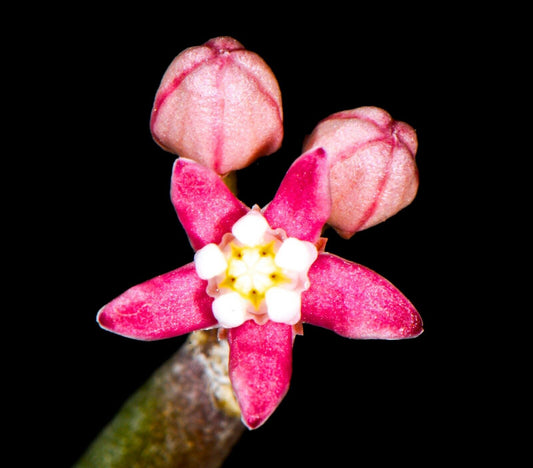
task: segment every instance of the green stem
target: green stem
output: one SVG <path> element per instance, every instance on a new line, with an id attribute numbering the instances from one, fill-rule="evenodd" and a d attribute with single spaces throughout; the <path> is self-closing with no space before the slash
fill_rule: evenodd
<path id="1" fill-rule="evenodd" d="M 193 332 L 182 348 L 153 375 L 125 404 L 115 417 L 91 445 L 74 468 L 161 468 L 192 467 L 215 468 L 220 466 L 243 432 L 244 427 L 240 420 L 240 411 L 233 394 L 227 372 L 228 346 L 226 341 L 218 341 L 216 330 Z"/>

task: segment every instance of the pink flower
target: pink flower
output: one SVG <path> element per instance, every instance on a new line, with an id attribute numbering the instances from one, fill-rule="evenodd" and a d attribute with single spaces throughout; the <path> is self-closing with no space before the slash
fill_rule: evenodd
<path id="1" fill-rule="evenodd" d="M 221 174 L 246 167 L 259 157 L 273 153 L 280 147 L 283 136 L 281 93 L 276 78 L 266 63 L 256 54 L 245 49 L 242 44 L 230 37 L 218 37 L 207 42 L 203 45 L 189 48 L 178 55 L 170 65 L 163 77 L 155 98 L 150 127 L 155 141 L 165 149 L 182 157 L 190 158 Z"/>
<path id="2" fill-rule="evenodd" d="M 196 252 L 194 262 L 133 287 L 103 307 L 98 314 L 98 321 L 103 328 L 128 337 L 145 340 L 162 339 L 217 326 L 229 342 L 229 374 L 245 425 L 252 429 L 261 425 L 271 415 L 288 390 L 292 369 L 292 348 L 295 335 L 302 333 L 302 323 L 326 327 L 345 337 L 364 339 L 395 339 L 417 337 L 422 331 L 422 320 L 413 306 L 393 285 L 373 271 L 324 251 L 325 239 L 320 237 L 322 228 L 330 214 L 330 194 L 327 156 L 321 148 L 303 154 L 291 166 L 272 201 L 263 209 L 247 207 L 235 197 L 214 172 L 191 160 L 180 158 L 174 164 L 170 198 Z"/>
<path id="3" fill-rule="evenodd" d="M 373 226 L 385 220 L 407 206 L 415 197 L 418 187 L 418 173 L 415 161 L 417 146 L 416 132 L 407 123 L 394 121 L 386 111 L 375 107 L 362 107 L 356 109 L 335 113 L 319 123 L 305 142 L 304 151 L 320 147 L 324 148 L 330 161 L 330 175 L 332 202 L 332 210 L 328 222 L 343 238 L 349 238 L 356 232 Z"/>

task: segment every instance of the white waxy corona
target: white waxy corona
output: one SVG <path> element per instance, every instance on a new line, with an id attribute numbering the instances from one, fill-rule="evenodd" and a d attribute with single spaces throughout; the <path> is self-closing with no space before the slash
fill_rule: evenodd
<path id="1" fill-rule="evenodd" d="M 291 237 L 287 238 L 280 230 L 273 231 L 259 210 L 255 208 L 235 223 L 230 234 L 224 235 L 221 245 L 209 244 L 196 252 L 195 265 L 199 277 L 208 281 L 207 293 L 214 298 L 212 310 L 220 325 L 225 328 L 237 327 L 251 318 L 261 325 L 268 320 L 294 325 L 299 322 L 301 314 L 301 293 L 309 288 L 308 271 L 318 255 L 316 247 L 312 243 Z"/>

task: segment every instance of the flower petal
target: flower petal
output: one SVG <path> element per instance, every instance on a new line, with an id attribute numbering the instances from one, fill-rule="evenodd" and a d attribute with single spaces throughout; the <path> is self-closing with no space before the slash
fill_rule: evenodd
<path id="1" fill-rule="evenodd" d="M 293 237 L 303 240 L 314 242 L 320 237 L 322 228 L 329 216 L 331 205 L 329 186 L 328 165 L 326 154 L 322 148 L 318 148 L 301 156 L 292 164 L 284 178 L 272 202 L 266 207 L 264 215 L 272 228 L 283 228 L 289 237 Z"/>
<path id="2" fill-rule="evenodd" d="M 193 262 L 180 268 L 154 278 L 131 288 L 110 302 L 99 311 L 97 320 L 102 328 L 127 337 L 143 340 L 154 340 L 168 338 L 198 330 L 215 326 L 217 322 L 211 310 L 212 299 L 205 293 L 206 282 L 198 277 Z"/>
<path id="3" fill-rule="evenodd" d="M 248 208 L 233 195 L 218 175 L 209 169 L 191 160 L 180 158 L 174 164 L 171 186 L 171 199 L 178 216 L 188 235 L 192 247 L 197 250 L 210 243 L 218 244 L 225 233 L 230 232 L 233 225 L 236 221 L 249 212 Z"/>
<path id="4" fill-rule="evenodd" d="M 345 337 L 364 339 L 390 339 L 413 338 L 422 333 L 422 319 L 414 307 L 397 288 L 378 274 L 367 268 L 327 253 L 322 253 L 309 270 L 310 289 L 302 294 L 302 322 L 308 323 L 330 329 Z"/>
<path id="5" fill-rule="evenodd" d="M 279 404 L 288 390 L 292 371 L 292 347 L 294 335 L 292 326 L 269 321 L 262 325 L 256 324 L 254 320 L 249 320 L 239 327 L 227 330 L 230 349 L 229 364 L 230 377 L 236 397 L 241 409 L 243 422 L 249 429 L 255 429 L 265 422 Z"/>

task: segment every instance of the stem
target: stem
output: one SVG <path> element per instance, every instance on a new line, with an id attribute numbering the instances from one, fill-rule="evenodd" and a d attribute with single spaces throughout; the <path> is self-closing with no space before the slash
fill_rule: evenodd
<path id="1" fill-rule="evenodd" d="M 227 173 L 222 179 L 226 186 L 230 189 L 233 194 L 237 196 L 238 189 L 237 186 L 237 175 L 236 171 L 230 171 L 232 172 Z"/>
<path id="2" fill-rule="evenodd" d="M 193 467 L 214 468 L 220 467 L 245 428 L 240 420 L 240 411 L 234 397 L 228 375 L 228 343 L 224 340 L 218 341 L 216 330 L 193 332 L 180 350 L 155 373 L 125 404 L 119 412 L 91 445 L 74 468 L 159 468 Z"/>

